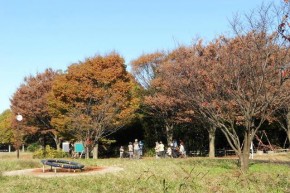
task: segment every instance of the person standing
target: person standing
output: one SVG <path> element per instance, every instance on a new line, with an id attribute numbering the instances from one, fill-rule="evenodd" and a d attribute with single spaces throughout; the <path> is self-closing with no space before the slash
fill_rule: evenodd
<path id="1" fill-rule="evenodd" d="M 180 153 L 180 156 L 183 158 L 187 157 L 186 156 L 186 152 L 184 147 L 184 143 L 182 142 L 181 141 L 179 149 Z"/>
<path id="2" fill-rule="evenodd" d="M 176 148 L 174 149 L 178 148 L 178 145 L 176 140 L 174 138 L 173 143 L 173 148 Z"/>
<path id="3" fill-rule="evenodd" d="M 156 144 L 155 147 L 156 159 L 160 158 L 159 157 L 159 143 L 158 142 L 154 143 Z"/>
<path id="4" fill-rule="evenodd" d="M 124 158 L 124 147 L 122 145 L 119 150 L 120 152 L 120 158 Z"/>
<path id="5" fill-rule="evenodd" d="M 143 155 L 143 152 L 144 144 L 141 139 L 139 142 L 139 151 L 140 159 Z"/>
<path id="6" fill-rule="evenodd" d="M 250 149 L 250 159 L 254 159 L 254 150 L 253 143 L 251 140 Z"/>
<path id="7" fill-rule="evenodd" d="M 128 149 L 129 154 L 129 158 L 132 159 L 133 157 L 133 147 L 132 142 L 129 142 Z"/>
<path id="8" fill-rule="evenodd" d="M 159 153 L 162 159 L 163 158 L 165 157 L 165 152 L 164 143 L 163 145 L 162 141 L 160 141 L 159 148 Z"/>
<path id="9" fill-rule="evenodd" d="M 134 157 L 135 159 L 139 159 L 140 158 L 139 151 L 139 144 L 137 139 L 136 138 L 133 146 L 134 150 Z"/>

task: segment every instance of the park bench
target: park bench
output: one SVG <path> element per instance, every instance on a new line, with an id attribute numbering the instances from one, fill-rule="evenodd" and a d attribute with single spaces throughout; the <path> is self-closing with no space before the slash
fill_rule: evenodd
<path id="1" fill-rule="evenodd" d="M 75 172 L 76 169 L 78 169 L 82 171 L 82 170 L 84 167 L 84 165 L 82 164 L 80 164 L 76 162 L 72 162 L 64 160 L 48 159 L 44 160 L 41 160 L 41 161 L 43 165 L 43 174 L 45 171 L 45 165 L 50 166 L 51 166 L 51 172 L 54 167 L 54 170 L 55 174 L 57 170 L 55 169 L 59 168 L 62 168 L 70 170 L 72 169 Z"/>

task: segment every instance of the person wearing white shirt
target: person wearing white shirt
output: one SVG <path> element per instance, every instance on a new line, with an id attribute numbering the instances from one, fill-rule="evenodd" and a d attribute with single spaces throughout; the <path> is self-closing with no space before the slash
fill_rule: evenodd
<path id="1" fill-rule="evenodd" d="M 163 145 L 162 141 L 160 141 L 159 148 L 159 152 L 161 157 L 164 158 L 165 157 L 165 153 L 164 144 Z"/>

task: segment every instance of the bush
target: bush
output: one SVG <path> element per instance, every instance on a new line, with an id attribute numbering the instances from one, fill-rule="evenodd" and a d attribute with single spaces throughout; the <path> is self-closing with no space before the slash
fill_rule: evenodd
<path id="1" fill-rule="evenodd" d="M 40 147 L 39 143 L 34 143 L 30 144 L 27 148 L 27 150 L 30 152 L 35 152 L 35 151 L 40 149 Z"/>
<path id="2" fill-rule="evenodd" d="M 63 158 L 68 157 L 68 154 L 62 151 L 57 150 L 52 148 L 48 145 L 44 148 L 46 149 L 39 149 L 33 153 L 33 158 L 40 158 L 38 159 L 47 158 Z"/>
<path id="3" fill-rule="evenodd" d="M 146 148 L 144 152 L 144 156 L 147 157 L 154 157 L 156 154 L 156 152 L 154 148 L 149 148 L 151 149 L 147 148 Z"/>

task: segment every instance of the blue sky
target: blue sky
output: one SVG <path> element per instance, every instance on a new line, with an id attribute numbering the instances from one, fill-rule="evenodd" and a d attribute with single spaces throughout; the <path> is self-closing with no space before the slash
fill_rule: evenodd
<path id="1" fill-rule="evenodd" d="M 23 81 L 25 76 L 34 75 L 38 72 L 43 72 L 46 68 L 59 69 L 65 70 L 70 64 L 83 60 L 96 54 L 105 54 L 113 50 L 121 54 L 125 58 L 127 65 L 132 60 L 144 53 L 149 53 L 158 50 L 171 50 L 182 44 L 190 44 L 194 38 L 198 36 L 210 40 L 220 34 L 230 30 L 228 20 L 237 12 L 244 13 L 262 4 L 263 0 L 210 0 L 206 1 L 188 0 L 148 0 L 144 1 L 132 0 L 113 1 L 83 0 L 0 0 L 0 108 L 0 113 L 11 106 L 9 99 Z"/>

